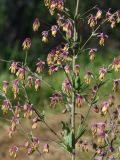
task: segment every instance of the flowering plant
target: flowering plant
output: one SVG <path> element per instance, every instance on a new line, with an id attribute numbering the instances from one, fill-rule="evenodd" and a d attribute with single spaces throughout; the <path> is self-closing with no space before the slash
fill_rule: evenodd
<path id="1" fill-rule="evenodd" d="M 15 75 L 15 79 L 10 84 L 7 80 L 3 81 L 3 86 L 1 93 L 3 100 L 2 108 L 3 114 L 10 112 L 12 113 L 12 117 L 9 129 L 9 137 L 11 138 L 17 130 L 17 125 L 21 124 L 21 119 L 29 119 L 32 123 L 32 130 L 36 129 L 39 123 L 43 123 L 56 138 L 57 144 L 63 147 L 66 151 L 70 153 L 71 159 L 75 160 L 78 155 L 76 154 L 77 146 L 83 151 L 88 152 L 90 147 L 94 153 L 91 159 L 100 160 L 107 159 L 111 160 L 120 158 L 120 142 L 119 138 L 120 128 L 120 106 L 115 103 L 115 94 L 119 89 L 119 78 L 113 80 L 113 85 L 111 92 L 106 101 L 104 101 L 100 107 L 100 90 L 107 82 L 106 76 L 112 72 L 118 72 L 120 69 L 120 57 L 115 57 L 110 65 L 100 67 L 100 68 L 97 74 L 90 70 L 86 71 L 84 78 L 81 75 L 81 65 L 78 63 L 80 55 L 85 53 L 86 51 L 92 64 L 95 58 L 96 58 L 98 49 L 94 47 L 87 48 L 89 41 L 93 38 L 98 39 L 98 43 L 102 48 L 108 39 L 108 35 L 100 30 L 102 30 L 101 26 L 108 23 L 112 29 L 120 22 L 120 11 L 115 11 L 113 14 L 110 9 L 106 12 L 102 11 L 96 6 L 82 14 L 79 14 L 79 0 L 77 0 L 74 16 L 70 14 L 69 10 L 66 8 L 64 0 L 45 0 L 45 5 L 48 9 L 51 16 L 55 14 L 56 15 L 56 24 L 52 25 L 50 29 L 42 32 L 42 43 L 49 43 L 49 34 L 55 39 L 59 33 L 63 38 L 63 42 L 57 46 L 48 53 L 46 61 L 38 59 L 36 63 L 36 70 L 32 71 L 27 62 L 28 58 L 28 52 L 32 45 L 32 41 L 30 38 L 26 38 L 23 43 L 22 46 L 25 53 L 25 58 L 23 62 L 10 61 L 10 72 Z M 59 135 L 47 122 L 44 113 L 39 112 L 29 98 L 27 89 L 33 87 L 37 93 L 40 89 L 43 82 L 54 91 L 50 98 L 50 106 L 54 107 L 61 102 L 65 104 L 65 108 L 63 111 L 69 118 L 68 122 L 61 121 L 62 127 L 62 131 Z M 28 154 L 32 154 L 37 151 L 41 155 L 49 152 L 49 144 L 45 143 L 42 154 L 39 148 L 40 141 L 38 137 L 35 137 L 32 133 L 28 136 L 28 140 L 21 146 L 26 149 Z M 44 72 L 47 65 L 48 67 L 49 76 L 61 70 L 65 74 L 66 78 L 64 79 L 60 90 L 57 90 L 43 79 L 42 75 Z M 91 127 L 91 132 L 92 134 L 91 141 L 86 142 L 84 135 L 88 130 L 88 120 L 91 110 L 93 111 L 101 117 L 101 121 L 94 123 Z M 87 40 L 81 42 L 80 34 L 77 30 L 77 24 L 79 21 L 86 24 L 87 19 L 87 25 L 91 28 L 91 33 Z M 13 145 L 9 151 L 11 156 L 15 158 L 21 147 L 18 145 Z M 79 125 L 76 122 L 77 111 L 82 109 L 80 108 L 85 107 L 87 113 L 81 113 Z M 37 32 L 40 26 L 40 22 L 38 18 L 36 18 L 33 24 L 33 31 Z M 13 98 L 11 101 L 7 93 L 11 84 L 12 86 Z M 25 96 L 21 98 L 21 94 Z M 95 14 L 91 14 L 92 11 Z"/>

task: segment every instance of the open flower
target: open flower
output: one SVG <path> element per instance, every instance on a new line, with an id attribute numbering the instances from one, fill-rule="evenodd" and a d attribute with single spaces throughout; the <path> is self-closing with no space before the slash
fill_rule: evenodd
<path id="1" fill-rule="evenodd" d="M 79 94 L 76 95 L 76 99 L 75 103 L 76 101 L 76 106 L 79 107 L 81 107 L 84 101 L 84 97 Z"/>
<path id="2" fill-rule="evenodd" d="M 49 7 L 48 6 L 50 5 L 50 1 L 48 0 L 44 0 L 45 6 Z"/>
<path id="3" fill-rule="evenodd" d="M 25 69 L 24 68 L 20 68 L 19 66 L 17 73 L 16 71 L 16 76 L 21 80 L 23 80 L 25 77 Z"/>
<path id="4" fill-rule="evenodd" d="M 54 65 L 50 65 L 49 68 L 49 72 L 48 70 L 49 75 L 52 75 L 53 73 L 58 71 L 58 66 Z"/>
<path id="5" fill-rule="evenodd" d="M 13 158 L 16 158 L 17 156 L 17 154 L 19 150 L 18 146 L 14 145 L 9 149 L 10 156 Z"/>
<path id="6" fill-rule="evenodd" d="M 88 25 L 89 23 L 90 27 L 95 27 L 97 25 L 97 21 L 96 17 L 91 14 L 88 20 Z"/>
<path id="7" fill-rule="evenodd" d="M 37 17 L 34 21 L 33 25 L 33 29 L 34 31 L 38 31 L 39 27 L 40 27 L 40 23 L 38 18 Z"/>
<path id="8" fill-rule="evenodd" d="M 9 69 L 11 72 L 12 73 L 16 73 L 16 71 L 18 67 L 18 62 L 15 62 L 13 61 Z"/>
<path id="9" fill-rule="evenodd" d="M 91 78 L 92 80 L 93 75 L 89 70 L 85 75 L 84 77 L 85 83 L 89 85 L 91 82 Z"/>
<path id="10" fill-rule="evenodd" d="M 97 123 L 97 135 L 98 143 L 99 145 L 103 145 L 105 142 L 105 138 L 106 134 L 105 129 L 105 123 L 101 122 Z"/>
<path id="11" fill-rule="evenodd" d="M 119 9 L 116 13 L 116 19 L 117 23 L 120 23 L 120 11 Z"/>
<path id="12" fill-rule="evenodd" d="M 69 79 L 65 79 L 62 85 L 62 88 L 63 92 L 69 95 L 72 93 L 72 89 L 71 82 L 70 83 Z"/>
<path id="13" fill-rule="evenodd" d="M 111 63 L 111 68 L 115 70 L 114 71 L 118 72 L 120 68 L 120 57 L 115 57 L 113 60 L 112 65 Z"/>
<path id="14" fill-rule="evenodd" d="M 36 129 L 38 124 L 39 119 L 40 118 L 37 117 L 33 118 L 32 123 L 33 121 L 32 128 L 32 129 Z"/>
<path id="15" fill-rule="evenodd" d="M 6 98 L 3 102 L 2 107 L 3 114 L 6 114 L 8 111 L 10 107 L 10 101 L 7 99 Z"/>
<path id="16" fill-rule="evenodd" d="M 114 105 L 115 101 L 115 96 L 111 95 L 110 95 L 108 100 L 109 102 L 110 107 L 111 106 Z"/>
<path id="17" fill-rule="evenodd" d="M 30 38 L 26 38 L 23 42 L 22 47 L 23 45 L 23 50 L 27 50 L 30 49 L 31 45 L 31 39 Z"/>
<path id="18" fill-rule="evenodd" d="M 99 8 L 98 10 L 95 17 L 96 19 L 100 19 L 102 16 L 102 12 Z"/>
<path id="19" fill-rule="evenodd" d="M 57 8 L 60 12 L 61 11 L 64 9 L 64 0 L 58 0 L 57 4 Z"/>
<path id="20" fill-rule="evenodd" d="M 31 118 L 33 111 L 32 106 L 33 108 L 33 105 L 28 103 L 25 103 L 23 107 L 24 113 L 24 117 L 27 118 Z"/>
<path id="21" fill-rule="evenodd" d="M 64 15 L 62 15 L 58 14 L 58 17 L 57 22 L 58 26 L 62 27 L 64 23 Z"/>
<path id="22" fill-rule="evenodd" d="M 50 0 L 49 10 L 51 15 L 55 14 L 54 13 L 54 11 L 57 7 L 57 1 L 56 0 L 52 0 L 51 2 Z"/>
<path id="23" fill-rule="evenodd" d="M 99 42 L 100 46 L 104 46 L 106 39 L 108 39 L 108 35 L 104 34 L 105 33 L 100 33 L 97 37 L 101 38 L 100 39 Z"/>
<path id="24" fill-rule="evenodd" d="M 71 21 L 70 20 L 66 20 L 63 25 L 62 28 L 63 26 L 63 31 L 67 32 L 66 33 L 66 36 L 69 38 L 71 38 L 73 33 L 73 26 Z"/>
<path id="25" fill-rule="evenodd" d="M 32 147 L 35 151 L 39 146 L 39 142 L 40 142 L 38 137 L 32 137 Z"/>
<path id="26" fill-rule="evenodd" d="M 106 114 L 108 111 L 110 105 L 108 101 L 104 101 L 106 102 L 103 102 L 103 105 L 101 109 L 101 113 L 104 115 L 106 115 Z"/>
<path id="27" fill-rule="evenodd" d="M 45 62 L 41 60 L 39 60 L 36 65 L 37 67 L 36 71 L 37 73 L 41 73 L 43 71 L 45 64 Z"/>
<path id="28" fill-rule="evenodd" d="M 65 71 L 68 75 L 70 72 L 70 70 L 69 65 L 65 65 L 64 68 Z"/>
<path id="29" fill-rule="evenodd" d="M 101 82 L 104 78 L 107 72 L 107 69 L 103 67 L 102 66 L 99 70 L 99 79 Z"/>
<path id="30" fill-rule="evenodd" d="M 58 30 L 58 26 L 57 25 L 53 25 L 51 28 L 52 36 L 55 37 L 56 37 L 56 35 Z"/>
<path id="31" fill-rule="evenodd" d="M 92 126 L 92 131 L 93 137 L 96 137 L 98 141 L 99 146 L 100 145 L 103 145 L 105 142 L 106 131 L 105 130 L 105 123 L 104 122 L 100 122 L 95 124 Z"/>
<path id="32" fill-rule="evenodd" d="M 111 28 L 114 28 L 116 24 L 116 19 L 114 14 L 110 13 L 110 8 L 106 14 L 106 16 L 109 23 L 110 21 L 111 25 Z"/>
<path id="33" fill-rule="evenodd" d="M 94 60 L 95 59 L 95 55 L 97 50 L 96 48 L 92 48 L 92 50 L 91 48 L 89 52 L 90 60 Z"/>
<path id="34" fill-rule="evenodd" d="M 42 42 L 48 43 L 48 31 L 43 31 L 42 34 Z"/>

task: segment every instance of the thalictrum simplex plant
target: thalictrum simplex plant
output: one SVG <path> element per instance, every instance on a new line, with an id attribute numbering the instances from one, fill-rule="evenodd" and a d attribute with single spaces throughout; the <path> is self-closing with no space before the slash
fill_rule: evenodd
<path id="1" fill-rule="evenodd" d="M 106 100 L 101 104 L 101 96 L 100 92 L 104 86 L 108 84 L 109 79 L 107 79 L 107 75 L 120 70 L 120 57 L 115 57 L 111 63 L 112 64 L 107 65 L 103 63 L 96 74 L 91 68 L 84 73 L 84 77 L 81 77 L 81 68 L 80 55 L 88 56 L 92 64 L 96 57 L 97 59 L 97 53 L 100 48 L 104 46 L 109 38 L 109 36 L 105 33 L 102 30 L 107 23 L 113 30 L 120 21 L 120 12 L 119 10 L 112 13 L 112 9 L 108 9 L 107 11 L 103 11 L 96 6 L 92 8 L 84 13 L 79 13 L 79 0 L 76 0 L 75 12 L 73 16 L 68 8 L 67 10 L 65 0 L 44 0 L 45 5 L 48 9 L 51 16 L 55 15 L 56 19 L 56 24 L 52 25 L 50 29 L 42 32 L 42 43 L 50 43 L 49 36 L 55 38 L 60 34 L 62 37 L 63 41 L 49 52 L 46 60 L 40 59 L 36 59 L 36 70 L 33 70 L 28 63 L 28 59 L 30 55 L 29 51 L 32 46 L 32 39 L 28 37 L 24 40 L 22 46 L 25 53 L 25 57 L 23 61 L 19 62 L 12 60 L 6 62 L 10 63 L 10 72 L 14 75 L 15 79 L 11 82 L 7 81 L 8 80 L 3 81 L 3 86 L 0 92 L 3 98 L 2 109 L 4 115 L 11 111 L 12 117 L 9 129 L 9 136 L 11 139 L 16 131 L 17 133 L 17 126 L 21 124 L 21 119 L 32 121 L 32 130 L 36 129 L 39 123 L 44 124 L 50 132 L 54 135 L 58 145 L 66 150 L 65 151 L 70 154 L 71 160 L 79 158 L 76 154 L 76 147 L 78 146 L 83 155 L 84 153 L 89 151 L 90 146 L 94 150 L 94 154 L 89 158 L 92 160 L 99 160 L 108 159 L 106 160 L 120 159 L 120 118 L 120 105 L 117 105 L 115 99 L 116 92 L 119 92 L 119 77 L 109 80 L 114 82 L 112 87 L 111 85 L 111 92 L 106 96 Z M 57 131 L 49 125 L 49 121 L 46 121 L 46 115 L 38 110 L 31 101 L 28 94 L 28 89 L 33 88 L 35 92 L 40 92 L 41 87 L 43 82 L 53 93 L 50 98 L 50 106 L 54 108 L 59 103 L 65 106 L 63 112 L 68 118 L 68 122 L 64 122 L 61 118 L 61 133 L 57 133 Z M 40 145 L 39 137 L 35 137 L 31 131 L 26 141 L 22 146 L 18 144 L 11 146 L 9 150 L 11 157 L 16 158 L 21 147 L 26 149 L 28 155 L 34 154 L 34 152 L 38 152 L 44 160 L 44 154 L 48 154 L 50 146 L 46 141 L 41 151 Z M 66 77 L 61 85 L 60 90 L 58 90 L 52 85 L 45 80 L 43 75 L 46 74 L 45 68 L 47 67 L 49 76 L 53 75 L 59 71 L 64 73 Z M 79 22 L 83 24 L 84 27 L 89 26 L 89 34 L 87 39 L 85 39 L 77 29 Z M 90 112 L 95 112 L 101 119 L 100 121 L 95 123 L 89 128 L 88 120 Z M 33 31 L 38 32 L 42 21 L 36 18 L 33 23 Z M 92 134 L 90 142 L 83 139 L 83 137 L 90 128 Z M 77 110 L 81 110 L 79 125 L 76 121 Z M 13 98 L 11 100 L 8 95 L 8 91 L 12 85 Z M 95 45 L 90 47 L 90 42 L 93 39 L 97 40 Z M 82 113 L 81 107 L 85 107 L 86 112 Z"/>

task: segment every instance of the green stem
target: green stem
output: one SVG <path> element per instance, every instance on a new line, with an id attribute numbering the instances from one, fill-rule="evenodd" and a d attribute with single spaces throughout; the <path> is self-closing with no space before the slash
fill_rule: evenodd
<path id="1" fill-rule="evenodd" d="M 71 125 L 73 138 L 72 143 L 73 141 L 72 146 L 73 144 L 72 148 L 73 146 L 72 155 L 72 160 L 75 160 L 75 92 L 73 89 L 72 98 L 72 102 L 71 115 Z M 75 69 L 75 57 L 73 57 L 73 73 Z"/>
<path id="2" fill-rule="evenodd" d="M 76 157 L 75 152 L 75 92 L 73 88 L 72 97 L 72 101 L 71 116 L 71 121 L 72 135 L 73 135 L 72 140 L 72 151 L 71 160 L 75 160 Z M 80 0 L 77 0 L 76 7 L 76 9 L 74 17 L 74 36 L 73 37 L 74 45 L 77 39 L 76 34 L 77 36 L 76 31 L 76 25 L 75 27 L 76 22 L 76 18 L 78 14 L 79 4 Z M 75 74 L 74 76 L 75 70 L 75 63 L 76 59 L 75 52 L 75 48 L 73 48 L 73 57 L 72 66 L 73 76 L 73 80 L 74 82 Z"/>
<path id="3" fill-rule="evenodd" d="M 25 60 L 24 64 L 26 67 L 27 62 L 28 52 L 26 50 Z"/>

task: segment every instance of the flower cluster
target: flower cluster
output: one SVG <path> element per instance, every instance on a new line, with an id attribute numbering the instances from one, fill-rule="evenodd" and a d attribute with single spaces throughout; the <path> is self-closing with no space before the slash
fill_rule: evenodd
<path id="1" fill-rule="evenodd" d="M 62 95 L 59 93 L 55 93 L 51 96 L 53 97 L 50 97 L 50 105 L 51 107 L 55 107 L 58 103 L 62 101 L 63 99 Z"/>
<path id="2" fill-rule="evenodd" d="M 69 47 L 66 43 L 63 47 L 60 45 L 58 46 L 48 54 L 47 61 L 49 68 L 49 74 L 51 74 L 57 71 L 58 71 L 59 67 L 62 67 L 64 63 L 70 61 L 69 52 L 68 53 Z"/>
<path id="3" fill-rule="evenodd" d="M 27 150 L 28 155 L 30 155 L 36 151 L 37 151 L 37 150 L 39 146 L 39 144 L 40 142 L 38 137 L 31 137 L 31 141 L 29 142 L 30 141 L 25 142 L 24 147 L 26 148 L 24 149 L 28 149 Z"/>
<path id="4" fill-rule="evenodd" d="M 111 10 L 109 9 L 106 14 L 107 21 L 111 24 L 111 28 L 114 28 L 118 22 L 119 24 L 120 22 L 120 11 L 119 10 L 115 12 L 117 13 L 113 14 L 109 11 Z"/>
<path id="5" fill-rule="evenodd" d="M 95 16 L 92 14 L 91 14 L 88 19 L 88 23 L 92 29 L 94 27 L 97 25 L 97 22 L 100 18 L 101 20 L 102 14 L 102 12 L 99 8 Z"/>
<path id="6" fill-rule="evenodd" d="M 99 145 L 103 145 L 105 143 L 106 133 L 106 128 L 104 127 L 106 127 L 105 123 L 101 122 L 97 123 L 92 126 L 92 131 L 93 137 L 97 137 L 98 143 Z"/>
<path id="7" fill-rule="evenodd" d="M 53 15 L 55 11 L 55 10 L 62 11 L 64 8 L 64 1 L 62 0 L 54 0 L 48 1 L 50 0 L 44 0 L 45 6 L 48 7 L 49 10 L 51 15 Z"/>

